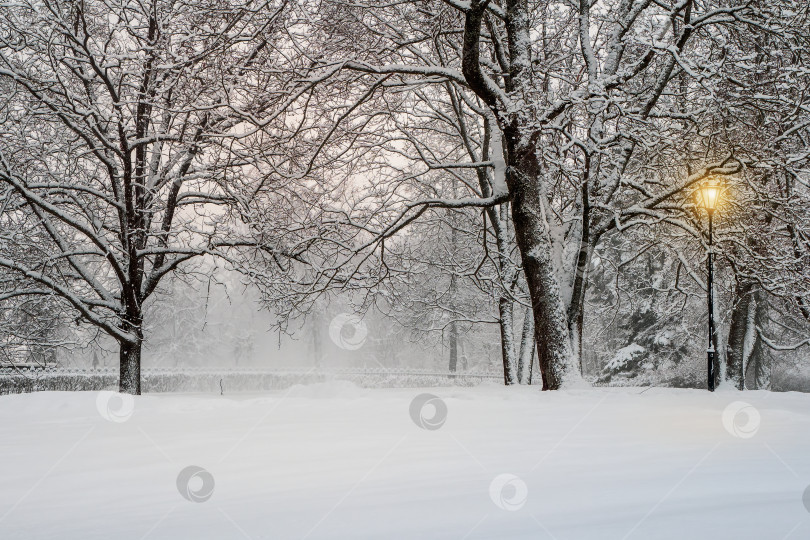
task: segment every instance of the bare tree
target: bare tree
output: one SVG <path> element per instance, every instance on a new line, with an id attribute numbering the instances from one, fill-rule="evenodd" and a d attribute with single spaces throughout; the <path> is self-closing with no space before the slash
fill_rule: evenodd
<path id="1" fill-rule="evenodd" d="M 120 348 L 120 391 L 139 394 L 144 304 L 165 276 L 178 271 L 194 271 L 192 259 L 206 253 L 226 257 L 230 248 L 258 243 L 243 227 L 232 226 L 232 215 L 244 214 L 245 201 L 235 196 L 232 183 L 245 163 L 228 152 L 243 133 L 238 126 L 243 115 L 257 113 L 269 104 L 266 92 L 251 91 L 251 86 L 267 83 L 255 66 L 266 64 L 283 10 L 272 2 L 238 1 L 224 5 L 215 1 L 120 3 L 49 0 L 3 4 L 0 16 L 0 80 L 5 88 L 0 105 L 5 115 L 0 140 L 0 216 L 4 230 L 20 222 L 20 212 L 29 218 L 9 233 L 13 242 L 0 245 L 0 267 L 24 283 L 15 294 L 57 297 L 83 320 L 115 338 Z M 49 248 L 35 265 L 15 254 L 15 248 L 31 233 L 47 239 Z"/>
<path id="2" fill-rule="evenodd" d="M 690 0 L 668 3 L 631 0 L 600 5 L 583 2 L 573 5 L 520 0 L 448 2 L 385 4 L 354 2 L 351 7 L 330 3 L 301 5 L 310 17 L 306 34 L 294 35 L 311 62 L 295 78 L 305 81 L 291 93 L 308 110 L 320 103 L 315 86 L 327 85 L 333 113 L 320 129 L 331 137 L 340 132 L 344 157 L 362 136 L 363 127 L 385 128 L 372 120 L 375 105 L 387 104 L 384 96 L 393 94 L 407 107 L 407 94 L 438 85 L 455 85 L 461 99 L 491 122 L 490 137 L 502 140 L 503 162 L 473 164 L 492 169 L 490 187 L 474 196 L 419 198 L 419 192 L 397 192 L 385 215 L 377 214 L 379 226 L 367 229 L 367 218 L 357 220 L 367 235 L 363 248 L 375 247 L 430 208 L 491 207 L 507 201 L 530 294 L 543 387 L 551 390 L 579 377 L 578 354 L 587 271 L 594 246 L 608 233 L 665 216 L 683 193 L 710 174 L 729 174 L 739 171 L 739 163 L 724 156 L 691 169 L 691 155 L 666 167 L 666 174 L 649 181 L 646 158 L 662 140 L 677 141 L 684 132 L 668 128 L 684 118 L 699 119 L 699 112 L 682 113 L 670 107 L 673 87 L 697 78 L 686 60 L 706 54 L 704 49 L 688 46 L 715 25 L 736 24 L 751 11 L 749 4 L 698 7 Z M 315 152 L 322 152 L 325 139 L 320 137 Z"/>

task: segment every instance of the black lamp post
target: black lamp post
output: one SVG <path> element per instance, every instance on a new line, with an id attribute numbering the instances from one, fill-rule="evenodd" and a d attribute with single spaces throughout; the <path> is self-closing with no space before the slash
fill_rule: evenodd
<path id="1" fill-rule="evenodd" d="M 714 360 L 716 351 L 714 347 L 715 339 L 715 331 L 713 305 L 713 216 L 719 197 L 721 189 L 719 185 L 712 183 L 706 183 L 699 190 L 702 206 L 707 210 L 709 222 L 708 233 L 709 231 L 707 267 L 708 272 L 707 287 L 708 317 L 708 336 L 707 361 L 708 391 L 715 391 L 715 385 Z"/>

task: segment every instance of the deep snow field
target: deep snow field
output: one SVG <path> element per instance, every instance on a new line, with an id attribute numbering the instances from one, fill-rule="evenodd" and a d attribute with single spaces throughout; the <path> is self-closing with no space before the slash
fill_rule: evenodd
<path id="1" fill-rule="evenodd" d="M 505 539 L 688 539 L 810 539 L 810 534 L 810 410 L 810 394 L 655 389 L 593 389 L 542 393 L 535 387 L 503 387 L 362 390 L 344 381 L 267 394 L 196 395 L 154 394 L 123 401 L 116 394 L 48 392 L 0 397 L 0 538 L 7 539 Z"/>

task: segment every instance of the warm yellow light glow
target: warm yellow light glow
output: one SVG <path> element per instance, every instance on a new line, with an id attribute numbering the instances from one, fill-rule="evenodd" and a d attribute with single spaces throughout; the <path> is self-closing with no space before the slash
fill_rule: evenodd
<path id="1" fill-rule="evenodd" d="M 704 184 L 698 191 L 700 195 L 700 204 L 707 210 L 711 212 L 716 208 L 720 196 L 721 186 L 713 183 Z"/>

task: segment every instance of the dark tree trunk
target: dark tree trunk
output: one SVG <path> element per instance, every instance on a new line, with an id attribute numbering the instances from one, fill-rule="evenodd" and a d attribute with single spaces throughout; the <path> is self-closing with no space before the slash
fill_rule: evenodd
<path id="1" fill-rule="evenodd" d="M 501 298 L 499 301 L 499 310 L 503 367 L 504 365 L 504 384 L 509 385 L 517 384 L 517 380 L 514 357 L 515 346 L 514 346 L 513 323 L 513 302 L 507 298 Z"/>
<path id="2" fill-rule="evenodd" d="M 572 344 L 573 353 L 578 362 L 580 373 L 584 372 L 582 353 L 584 318 L 584 306 L 587 287 L 588 273 L 595 245 L 598 241 L 599 235 L 591 233 L 591 214 L 590 197 L 587 184 L 584 183 L 581 192 L 582 216 L 582 228 L 572 288 L 572 294 L 567 314 L 569 332 Z"/>
<path id="3" fill-rule="evenodd" d="M 584 307 L 587 278 L 586 274 L 588 265 L 590 264 L 590 257 L 591 245 L 583 243 L 578 256 L 572 293 L 572 297 L 568 310 L 568 327 L 571 340 L 572 350 L 574 357 L 577 358 L 581 374 L 583 369 L 582 364 L 582 353 L 584 318 Z"/>
<path id="4" fill-rule="evenodd" d="M 726 376 L 728 381 L 733 384 L 735 388 L 743 389 L 743 363 L 745 335 L 747 330 L 749 309 L 751 301 L 750 284 L 739 284 L 736 289 L 735 299 L 732 310 L 726 349 Z"/>
<path id="5" fill-rule="evenodd" d="M 512 213 L 517 245 L 520 251 L 535 320 L 535 336 L 544 390 L 559 389 L 572 374 L 573 359 L 567 321 L 567 313 L 562 301 L 559 279 L 552 260 L 552 243 L 549 219 L 553 219 L 537 160 L 537 141 L 532 135 L 536 129 L 529 106 L 519 112 L 499 110 L 499 94 L 493 90 L 493 83 L 482 73 L 480 58 L 481 25 L 486 13 L 488 2 L 472 0 L 465 14 L 462 59 L 462 73 L 469 86 L 496 115 L 502 128 L 505 143 L 506 181 L 512 204 Z M 532 92 L 529 7 L 525 0 L 508 0 L 505 6 L 506 14 L 505 23 L 510 63 L 504 89 L 519 104 Z"/>
<path id="6" fill-rule="evenodd" d="M 766 293 L 758 288 L 754 297 L 755 302 L 754 315 L 753 342 L 751 344 L 751 349 L 746 366 L 746 383 L 749 388 L 756 390 L 770 390 L 771 386 L 771 377 L 772 359 L 761 337 L 759 330 L 766 320 L 768 303 Z"/>
<path id="7" fill-rule="evenodd" d="M 752 388 L 758 390 L 771 390 L 771 384 L 772 360 L 770 355 L 763 345 L 762 340 L 757 338 L 752 355 L 753 366 L 751 368 L 753 372 Z"/>
<path id="8" fill-rule="evenodd" d="M 120 353 L 119 392 L 126 393 L 137 395 L 141 395 L 141 379 L 140 375 L 141 367 L 142 339 L 135 342 L 120 342 Z"/>
<path id="9" fill-rule="evenodd" d="M 746 281 L 737 286 L 728 337 L 726 359 L 726 377 L 737 388 L 741 390 L 746 388 L 746 374 L 751 373 L 760 373 L 759 377 L 754 376 L 752 384 L 758 387 L 757 380 L 767 385 L 769 378 L 769 367 L 758 329 L 762 325 L 767 304 L 764 292 L 754 282 Z"/>
<path id="10" fill-rule="evenodd" d="M 549 213 L 546 196 L 543 192 L 534 157 L 534 149 L 523 149 L 523 156 L 517 146 L 518 133 L 507 133 L 510 163 L 517 163 L 506 176 L 512 198 L 513 219 L 517 244 L 520 249 L 526 279 L 532 303 L 535 327 L 535 338 L 544 390 L 560 389 L 572 368 L 572 353 L 566 313 L 562 300 L 560 284 L 552 259 L 552 242 L 548 223 Z"/>

